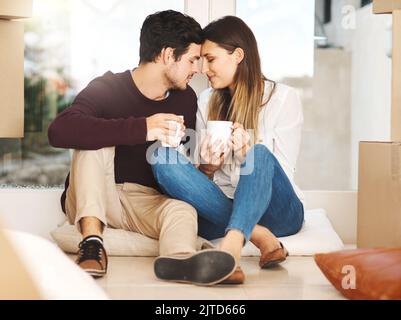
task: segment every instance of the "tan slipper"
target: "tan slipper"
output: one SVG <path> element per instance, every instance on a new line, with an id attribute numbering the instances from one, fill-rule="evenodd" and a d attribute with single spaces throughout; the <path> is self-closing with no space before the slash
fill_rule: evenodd
<path id="1" fill-rule="evenodd" d="M 232 274 L 227 278 L 218 284 L 228 284 L 232 285 L 239 284 L 243 284 L 245 280 L 245 275 L 239 265 Z"/>
<path id="2" fill-rule="evenodd" d="M 272 251 L 268 252 L 262 252 L 262 254 L 259 262 L 259 266 L 263 269 L 265 269 L 273 267 L 282 262 L 285 261 L 287 256 L 289 255 L 287 250 L 285 248 L 281 242 L 280 243 L 280 248 L 278 248 Z"/>

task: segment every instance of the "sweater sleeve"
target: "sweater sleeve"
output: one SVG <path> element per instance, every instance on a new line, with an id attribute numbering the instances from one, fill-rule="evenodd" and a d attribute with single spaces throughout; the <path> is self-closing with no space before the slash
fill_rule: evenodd
<path id="1" fill-rule="evenodd" d="M 110 100 L 112 93 L 110 87 L 101 81 L 95 79 L 82 91 L 78 95 L 71 106 L 58 115 L 48 128 L 48 136 L 49 142 L 53 147 L 86 150 L 95 150 L 107 147 L 122 145 L 131 145 L 142 144 L 146 142 L 147 129 L 145 117 L 136 118 L 134 117 L 114 119 L 105 119 L 103 116 L 103 110 L 112 107 Z"/>

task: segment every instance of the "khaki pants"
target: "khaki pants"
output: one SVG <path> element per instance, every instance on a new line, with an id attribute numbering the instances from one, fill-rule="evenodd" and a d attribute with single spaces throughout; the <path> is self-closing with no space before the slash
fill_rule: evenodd
<path id="1" fill-rule="evenodd" d="M 111 147 L 93 151 L 79 150 L 73 150 L 69 184 L 66 197 L 66 212 L 70 223 L 75 225 L 80 230 L 79 220 L 86 216 L 96 217 L 106 226 L 140 233 L 151 238 L 159 240 L 159 255 L 178 255 L 195 252 L 197 239 L 197 219 L 196 210 L 190 205 L 182 201 L 169 198 L 152 188 L 133 183 L 115 184 L 114 165 L 115 148 Z"/>

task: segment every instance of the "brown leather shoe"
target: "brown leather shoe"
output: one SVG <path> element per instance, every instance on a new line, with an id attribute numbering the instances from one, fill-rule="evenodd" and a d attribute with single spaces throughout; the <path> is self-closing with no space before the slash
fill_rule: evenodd
<path id="1" fill-rule="evenodd" d="M 93 239 L 94 238 L 102 238 L 95 236 L 88 236 L 80 242 L 79 247 L 78 256 L 76 262 L 80 267 L 94 277 L 101 277 L 105 275 L 107 271 L 107 267 L 108 261 L 106 252 L 101 242 Z"/>
<path id="2" fill-rule="evenodd" d="M 285 261 L 287 256 L 289 255 L 287 250 L 285 248 L 281 242 L 280 243 L 280 248 L 274 250 L 269 252 L 265 251 L 266 252 L 262 252 L 261 257 L 259 262 L 259 266 L 264 269 L 273 267 L 282 262 Z"/>
<path id="3" fill-rule="evenodd" d="M 234 272 L 233 274 L 232 274 L 227 278 L 221 282 L 219 283 L 222 284 L 243 284 L 245 280 L 245 275 L 239 265 Z"/>

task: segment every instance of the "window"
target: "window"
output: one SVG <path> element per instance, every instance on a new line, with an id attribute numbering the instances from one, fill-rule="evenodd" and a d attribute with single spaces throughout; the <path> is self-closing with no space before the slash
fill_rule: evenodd
<path id="1" fill-rule="evenodd" d="M 268 0 L 238 1 L 237 0 L 237 15 L 247 23 L 254 32 L 257 39 L 262 62 L 262 66 L 265 76 L 278 82 L 287 84 L 297 89 L 303 104 L 304 121 L 300 151 L 294 176 L 299 187 L 303 190 L 348 190 L 350 186 L 349 178 L 350 166 L 350 153 L 349 149 L 350 133 L 350 110 L 349 106 L 350 88 L 350 61 L 348 53 L 338 48 L 314 48 L 315 16 L 317 20 L 317 25 L 322 29 L 316 29 L 321 37 L 325 37 L 322 21 L 329 18 L 331 9 L 335 12 L 341 12 L 341 3 L 320 0 L 315 2 L 308 0 L 290 0 L 286 1 Z M 334 20 L 327 27 L 329 31 L 337 27 L 341 28 L 341 24 Z M 339 19 L 335 15 L 331 18 Z"/>
<path id="2" fill-rule="evenodd" d="M 330 22 L 331 20 L 331 0 L 324 0 L 324 12 L 323 23 L 325 24 Z"/>
<path id="3" fill-rule="evenodd" d="M 362 7 L 371 3 L 372 3 L 372 0 L 361 0 L 361 7 Z"/>
<path id="4" fill-rule="evenodd" d="M 265 74 L 268 78 L 279 81 L 285 78 L 294 78 L 311 77 L 313 73 L 314 26 L 314 14 L 315 12 L 314 1 L 306 0 L 290 0 L 286 1 L 272 0 L 254 0 L 252 1 L 237 1 L 237 15 L 245 21 L 253 31 L 257 39 L 262 62 L 262 67 Z"/>
<path id="5" fill-rule="evenodd" d="M 56 115 L 70 105 L 75 96 L 92 79 L 110 70 L 114 72 L 119 72 L 136 67 L 139 59 L 139 38 L 140 28 L 147 15 L 162 10 L 169 9 L 184 12 L 184 0 L 156 0 L 141 2 L 126 0 L 34 0 L 33 17 L 25 21 L 25 135 L 23 139 L 0 139 L 0 186 L 53 186 L 63 184 L 69 168 L 70 154 L 69 150 L 51 148 L 48 143 L 47 128 Z"/>

